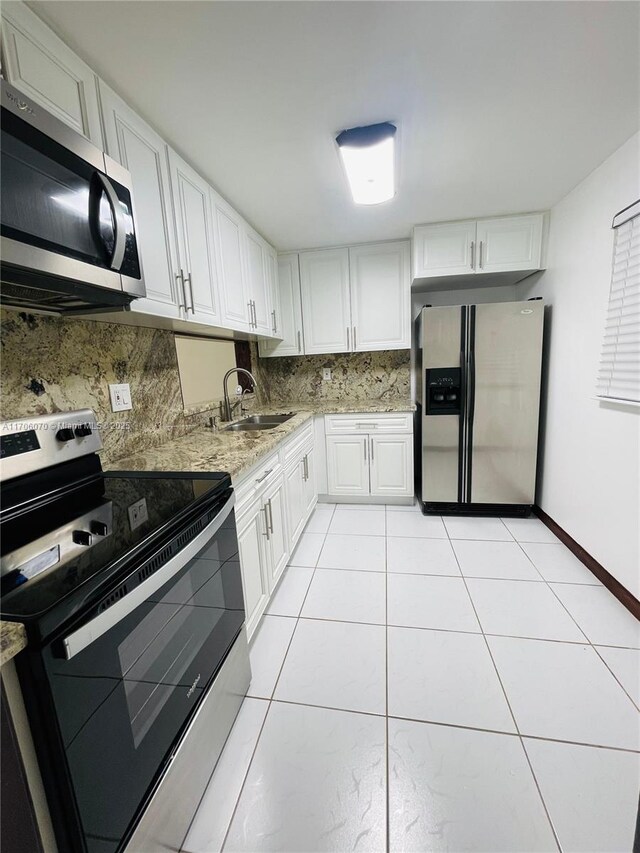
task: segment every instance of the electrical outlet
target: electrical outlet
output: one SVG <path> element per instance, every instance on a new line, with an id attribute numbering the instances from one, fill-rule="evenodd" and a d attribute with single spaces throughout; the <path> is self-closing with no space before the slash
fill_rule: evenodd
<path id="1" fill-rule="evenodd" d="M 130 527 L 132 532 L 143 524 L 148 520 L 148 511 L 145 497 L 137 501 L 128 507 L 128 512 Z"/>
<path id="2" fill-rule="evenodd" d="M 332 381 L 332 372 L 331 368 L 323 368 L 322 375 L 322 380 L 325 381 Z"/>
<path id="3" fill-rule="evenodd" d="M 132 403 L 130 390 L 130 386 L 127 382 L 120 384 L 110 384 L 109 389 L 112 411 L 114 412 L 130 410 L 132 409 Z"/>

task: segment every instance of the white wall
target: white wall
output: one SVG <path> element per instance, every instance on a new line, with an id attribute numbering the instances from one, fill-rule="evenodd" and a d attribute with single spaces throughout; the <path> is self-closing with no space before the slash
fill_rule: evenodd
<path id="1" fill-rule="evenodd" d="M 519 297 L 542 296 L 548 305 L 546 336 L 547 373 L 543 395 L 541 455 L 537 503 L 635 596 L 640 598 L 640 410 L 604 403 L 595 399 L 595 386 L 610 285 L 613 238 L 611 223 L 614 214 L 640 197 L 640 134 L 635 135 L 552 209 L 547 270 L 518 284 Z"/>

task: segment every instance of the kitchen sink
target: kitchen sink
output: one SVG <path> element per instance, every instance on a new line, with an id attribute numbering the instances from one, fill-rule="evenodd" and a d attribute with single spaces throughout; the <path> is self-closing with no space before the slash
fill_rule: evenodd
<path id="1" fill-rule="evenodd" d="M 266 415 L 252 415 L 236 423 L 223 427 L 221 431 L 256 431 L 272 429 L 294 417 L 295 413 L 290 413 L 286 414 Z"/>

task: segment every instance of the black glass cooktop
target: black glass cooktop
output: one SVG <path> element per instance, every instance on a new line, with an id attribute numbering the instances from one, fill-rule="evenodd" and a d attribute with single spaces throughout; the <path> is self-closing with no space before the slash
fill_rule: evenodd
<path id="1" fill-rule="evenodd" d="M 230 476 L 225 473 L 200 474 L 127 472 L 93 473 L 71 486 L 56 487 L 55 481 L 50 490 L 30 495 L 8 489 L 3 494 L 3 508 L 0 516 L 2 573 L 0 615 L 6 619 L 26 622 L 27 626 L 55 608 L 60 610 L 59 619 L 63 620 L 95 601 L 130 568 L 133 560 L 142 560 L 210 507 L 221 501 L 231 487 Z"/>

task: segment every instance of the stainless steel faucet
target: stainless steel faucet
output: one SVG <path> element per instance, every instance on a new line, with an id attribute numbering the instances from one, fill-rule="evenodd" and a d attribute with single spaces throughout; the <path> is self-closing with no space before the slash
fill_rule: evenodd
<path id="1" fill-rule="evenodd" d="M 235 367 L 228 370 L 225 375 L 223 381 L 224 401 L 222 409 L 222 420 L 229 421 L 232 419 L 234 409 L 238 404 L 242 405 L 242 401 L 244 396 L 244 391 L 241 399 L 232 405 L 230 401 L 227 384 L 228 378 L 232 373 L 244 374 L 248 376 L 252 383 L 254 392 L 256 390 L 257 384 L 255 379 L 251 372 L 243 368 Z"/>

